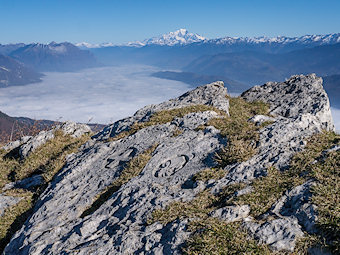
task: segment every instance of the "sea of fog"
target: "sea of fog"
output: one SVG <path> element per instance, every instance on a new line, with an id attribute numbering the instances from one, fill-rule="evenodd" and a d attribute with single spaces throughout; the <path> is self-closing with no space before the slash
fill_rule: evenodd
<path id="1" fill-rule="evenodd" d="M 23 116 L 38 119 L 60 120 L 63 121 L 69 120 L 87 123 L 90 118 L 92 123 L 97 123 L 106 124 L 115 121 L 133 114 L 138 109 L 146 105 L 159 103 L 178 96 L 189 90 L 190 86 L 182 82 L 166 80 L 153 77 L 149 74 L 160 70 L 156 68 L 148 66 L 121 66 L 119 67 L 107 67 L 88 69 L 72 73 L 45 73 L 42 82 L 23 86 L 11 87 L 0 89 L 0 110 L 11 116 Z"/>
<path id="2" fill-rule="evenodd" d="M 45 73 L 42 82 L 28 85 L 4 88 L 0 89 L 0 111 L 12 116 L 22 116 L 37 119 L 44 119 L 65 121 L 70 120 L 78 122 L 85 122 L 107 124 L 133 114 L 137 110 L 146 105 L 159 103 L 178 96 L 191 89 L 191 86 L 181 82 L 162 79 L 151 77 L 150 74 L 160 70 L 154 67 L 138 65 L 134 66 L 105 67 L 89 69 L 71 73 Z M 340 109 L 332 108 L 332 112 L 337 131 L 340 132 Z"/>

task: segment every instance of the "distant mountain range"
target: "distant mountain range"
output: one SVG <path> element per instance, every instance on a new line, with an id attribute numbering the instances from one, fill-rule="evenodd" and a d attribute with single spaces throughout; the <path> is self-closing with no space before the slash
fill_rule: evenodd
<path id="1" fill-rule="evenodd" d="M 278 37 L 228 37 L 230 36 L 213 39 L 208 39 L 198 34 L 192 33 L 183 28 L 172 32 L 140 41 L 129 42 L 121 45 L 116 45 L 113 43 L 93 44 L 85 42 L 74 44 L 77 46 L 83 48 L 94 48 L 117 47 L 122 47 L 126 46 L 133 47 L 140 47 L 154 45 L 168 46 L 183 45 L 198 43 L 207 45 L 234 46 L 232 50 L 236 50 L 240 46 L 247 45 L 249 48 L 250 44 L 256 48 L 262 48 L 267 45 L 271 45 L 271 49 L 275 48 L 275 46 L 278 46 L 278 51 L 282 50 L 282 46 L 286 45 L 292 47 L 299 47 L 299 45 L 303 45 L 311 47 L 328 44 L 340 43 L 340 33 L 336 33 L 324 35 L 306 35 L 298 37 L 276 36 Z"/>
<path id="2" fill-rule="evenodd" d="M 256 52 L 262 54 L 266 53 L 271 54 L 281 54 L 299 50 L 340 43 L 340 33 L 324 35 L 309 35 L 298 37 L 288 37 L 282 36 L 270 38 L 264 37 L 257 37 L 253 38 L 247 37 L 226 37 L 215 39 L 207 39 L 197 34 L 191 33 L 184 29 L 180 30 L 142 41 L 133 42 L 122 45 L 114 45 L 111 43 L 92 45 L 88 43 L 77 44 L 82 48 L 87 48 L 102 62 L 109 65 L 113 64 L 115 65 L 135 63 L 153 65 L 163 68 L 182 70 L 187 70 L 186 66 L 198 59 L 204 57 L 213 56 L 219 54 L 247 52 Z M 219 72 L 219 75 L 226 75 Z"/>
<path id="3" fill-rule="evenodd" d="M 57 43 L 53 42 L 47 45 L 38 43 L 26 45 L 17 49 L 9 54 L 9 56 L 15 59 L 20 61 L 25 64 L 34 68 L 39 71 L 74 71 L 82 69 L 87 68 L 98 66 L 98 63 L 94 56 L 89 51 L 81 50 L 73 44 L 67 42 L 61 43 Z"/>
<path id="4" fill-rule="evenodd" d="M 315 73 L 320 76 L 329 77 L 340 75 L 340 33 L 336 33 L 324 35 L 308 35 L 297 37 L 280 36 L 276 37 L 226 37 L 214 39 L 208 39 L 200 35 L 192 33 L 185 29 L 179 30 L 141 41 L 130 42 L 124 45 L 116 45 L 112 43 L 92 44 L 85 42 L 74 45 L 68 42 L 60 43 L 40 44 L 36 43 L 27 45 L 21 44 L 0 45 L 0 54 L 5 55 L 15 61 L 22 62 L 21 69 L 25 67 L 43 72 L 48 71 L 74 71 L 84 68 L 98 67 L 102 64 L 109 65 L 141 64 L 156 66 L 164 70 L 152 75 L 156 77 L 182 81 L 192 85 L 206 83 L 215 78 L 226 81 L 231 92 L 238 92 L 255 84 L 261 84 L 269 80 L 282 80 L 294 74 L 300 74 Z M 7 86 L 16 84 L 13 80 L 19 81 L 22 76 L 19 71 L 12 73 L 13 78 L 9 78 L 7 68 L 4 64 L 0 72 L 2 84 Z M 332 87 L 339 86 L 336 79 L 325 78 L 327 82 L 332 80 Z M 25 80 L 31 83 L 31 78 Z"/>
<path id="5" fill-rule="evenodd" d="M 26 45 L 23 43 L 18 43 L 16 44 L 11 44 L 1 45 L 0 43 L 0 54 L 4 55 L 8 55 L 12 52 L 18 49 L 19 48 L 23 47 Z"/>
<path id="6" fill-rule="evenodd" d="M 86 68 L 96 67 L 101 65 L 97 60 L 92 53 L 87 50 L 82 50 L 69 42 L 59 43 L 53 42 L 49 44 L 44 44 L 36 43 L 27 45 L 20 43 L 16 44 L 0 45 L 0 87 L 23 85 L 41 81 L 42 74 L 38 72 L 71 72 Z"/>
<path id="7" fill-rule="evenodd" d="M 77 43 L 75 45 L 83 49 L 86 48 L 90 49 L 93 48 L 101 48 L 118 46 L 139 47 L 150 45 L 172 46 L 177 45 L 184 45 L 203 41 L 207 40 L 206 38 L 197 34 L 191 33 L 185 29 L 180 29 L 166 34 L 165 34 L 140 41 L 129 42 L 125 44 L 121 45 L 116 45 L 112 43 L 93 44 L 85 42 Z"/>
<path id="8" fill-rule="evenodd" d="M 291 52 L 275 54 L 256 51 L 247 51 L 203 56 L 196 59 L 181 69 L 186 71 L 214 75 L 219 75 L 223 74 L 231 79 L 248 84 L 261 84 L 269 80 L 282 80 L 294 74 L 299 74 L 316 73 L 320 76 L 324 76 L 336 74 L 340 74 L 340 43 L 335 44 L 319 46 L 312 48 L 291 51 Z"/>
<path id="9" fill-rule="evenodd" d="M 199 42 L 206 40 L 206 38 L 197 34 L 191 33 L 189 32 L 185 29 L 179 29 L 179 30 L 165 34 L 160 36 L 147 39 L 141 42 L 137 41 L 137 42 L 128 43 L 127 45 L 130 46 L 137 46 L 137 47 L 149 45 L 165 45 L 169 46 L 180 45 L 184 45 Z"/>
<path id="10" fill-rule="evenodd" d="M 7 56 L 0 55 L 0 88 L 3 87 L 22 85 L 24 85 L 28 83 L 33 83 L 41 81 L 42 74 L 39 73 L 19 62 Z"/>

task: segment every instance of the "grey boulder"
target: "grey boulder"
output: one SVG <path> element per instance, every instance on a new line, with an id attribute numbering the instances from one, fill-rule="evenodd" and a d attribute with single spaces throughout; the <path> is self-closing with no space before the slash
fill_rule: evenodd
<path id="1" fill-rule="evenodd" d="M 22 139 L 13 143 L 11 145 L 7 145 L 6 149 L 7 148 L 13 149 L 18 148 L 20 159 L 24 159 L 38 148 L 43 145 L 48 141 L 55 137 L 55 132 L 58 130 L 62 131 L 64 135 L 69 135 L 75 138 L 82 136 L 84 134 L 92 132 L 89 126 L 84 124 L 79 124 L 72 122 L 65 122 L 65 123 L 58 125 L 54 128 L 50 130 L 46 131 L 41 131 L 36 135 L 32 137 L 26 137 L 23 141 Z"/>

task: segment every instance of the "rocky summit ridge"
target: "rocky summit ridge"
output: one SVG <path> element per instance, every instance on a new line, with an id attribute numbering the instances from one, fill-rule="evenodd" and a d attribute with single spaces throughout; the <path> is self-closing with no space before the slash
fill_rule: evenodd
<path id="1" fill-rule="evenodd" d="M 328 98 L 322 86 L 322 79 L 313 74 L 294 76 L 284 82 L 270 82 L 260 86 L 256 86 L 243 93 L 239 99 L 229 97 L 222 81 L 201 86 L 176 98 L 157 105 L 146 106 L 132 116 L 116 122 L 106 127 L 81 146 L 78 152 L 68 156 L 66 163 L 48 184 L 37 200 L 30 215 L 22 226 L 13 236 L 4 250 L 4 254 L 171 254 L 190 253 L 190 248 L 204 231 L 193 228 L 193 224 L 203 218 L 203 222 L 220 222 L 218 226 L 232 226 L 247 233 L 245 241 L 253 238 L 267 252 L 293 252 L 299 240 L 309 234 L 318 233 L 316 207 L 309 199 L 315 180 L 307 179 L 281 193 L 266 211 L 255 217 L 253 203 L 226 203 L 230 198 L 255 193 L 257 181 L 270 177 L 274 167 L 278 173 L 289 171 L 292 159 L 296 154 L 304 151 L 308 139 L 314 135 L 334 131 Z M 255 138 L 249 145 L 253 153 L 241 159 L 233 160 L 229 154 L 222 165 L 215 154 L 228 151 L 228 146 L 237 146 L 239 134 L 232 128 L 229 135 L 212 123 L 221 123 L 228 120 L 234 128 L 247 126 L 244 137 L 250 136 Z M 208 204 L 231 187 L 237 187 L 234 194 L 223 198 L 223 203 L 216 203 L 205 207 L 203 198 L 198 214 L 194 209 L 185 212 L 186 208 L 193 208 L 198 198 L 207 197 Z M 244 123 L 236 122 L 245 114 L 241 107 L 250 106 L 267 110 L 250 110 Z M 84 126 L 78 127 L 60 128 L 66 132 L 81 134 L 88 131 Z M 26 153 L 29 144 L 26 139 L 18 151 Z M 29 139 L 40 143 L 45 133 Z M 170 219 L 163 219 L 170 210 Z M 174 205 L 181 205 L 175 210 L 171 211 Z M 176 216 L 183 209 L 184 215 Z M 333 151 L 339 152 L 338 147 L 334 147 Z M 316 252 L 322 251 L 316 246 Z M 77 132 L 77 128 L 84 131 Z"/>

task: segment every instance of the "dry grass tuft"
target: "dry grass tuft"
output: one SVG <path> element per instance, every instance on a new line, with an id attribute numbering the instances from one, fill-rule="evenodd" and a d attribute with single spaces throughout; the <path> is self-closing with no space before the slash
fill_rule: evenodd
<path id="1" fill-rule="evenodd" d="M 26 159 L 22 160 L 5 157 L 7 152 L 3 151 L 0 154 L 0 189 L 9 182 L 23 179 L 33 174 L 38 173 L 42 175 L 47 183 L 52 180 L 53 176 L 62 168 L 65 163 L 67 154 L 76 152 L 80 146 L 86 142 L 90 137 L 90 135 L 85 135 L 80 138 L 73 138 L 67 135 L 64 135 L 60 130 L 55 133 L 55 138 L 49 141 L 27 157 Z M 0 253 L 4 248 L 14 233 L 20 228 L 31 213 L 31 210 L 39 196 L 46 186 L 43 184 L 42 186 L 38 187 L 33 191 L 28 191 L 20 189 L 14 189 L 6 191 L 5 194 L 24 198 L 17 204 L 8 208 L 0 219 Z"/>
<path id="2" fill-rule="evenodd" d="M 251 254 L 264 255 L 275 254 L 277 253 L 271 251 L 266 245 L 261 245 L 256 241 L 249 238 L 247 232 L 243 230 L 238 222 L 227 224 L 214 218 L 209 218 L 204 221 L 196 221 L 192 222 L 189 228 L 192 231 L 196 233 L 189 238 L 183 250 L 184 254 L 192 255 L 203 254 L 242 254 L 246 255 Z"/>
<path id="3" fill-rule="evenodd" d="M 178 108 L 156 112 L 150 117 L 148 121 L 144 122 L 138 122 L 134 123 L 128 131 L 124 131 L 120 133 L 115 136 L 108 139 L 110 141 L 115 141 L 126 137 L 133 134 L 142 129 L 150 126 L 164 124 L 173 121 L 177 117 L 181 118 L 190 113 L 197 112 L 212 111 L 216 112 L 222 116 L 226 116 L 225 112 L 220 110 L 215 107 L 207 105 L 192 105 L 187 107 Z M 181 133 L 174 133 L 175 136 Z"/>
<path id="4" fill-rule="evenodd" d="M 256 179 L 252 182 L 253 191 L 244 195 L 237 197 L 234 201 L 234 203 L 241 204 L 245 204 L 250 205 L 251 209 L 251 213 L 253 217 L 257 217 L 268 211 L 275 202 L 288 190 L 296 186 L 303 184 L 305 180 L 297 176 L 290 176 L 290 174 L 285 172 L 281 172 L 272 166 L 267 169 L 267 176 Z"/>
<path id="5" fill-rule="evenodd" d="M 54 139 L 48 141 L 43 145 L 23 160 L 7 158 L 6 159 L 4 151 L 0 156 L 0 188 L 10 181 L 14 181 L 23 179 L 37 172 L 42 173 L 46 181 L 50 181 L 54 175 L 64 164 L 66 160 L 66 155 L 76 152 L 80 146 L 87 141 L 90 137 L 89 135 L 85 135 L 80 138 L 73 138 L 68 135 L 63 135 L 62 131 L 56 131 Z M 11 180 L 7 179 L 11 175 Z"/>
<path id="6" fill-rule="evenodd" d="M 215 118 L 209 121 L 206 125 L 211 125 L 220 130 L 222 135 L 228 137 L 228 145 L 216 155 L 216 160 L 222 167 L 239 162 L 246 161 L 256 154 L 256 144 L 259 139 L 258 130 L 264 126 L 262 125 L 258 127 L 253 123 L 249 122 L 248 119 L 255 115 L 261 114 L 264 115 L 268 114 L 269 110 L 269 106 L 262 102 L 248 102 L 238 96 L 237 98 L 229 98 L 230 106 L 229 112 L 230 116 L 226 116 L 223 118 Z"/>
<path id="7" fill-rule="evenodd" d="M 216 180 L 218 180 L 224 177 L 226 173 L 226 171 L 220 168 L 208 168 L 199 172 L 193 176 L 192 180 L 196 182 L 197 181 L 201 181 L 206 182 L 213 179 Z"/>
<path id="8" fill-rule="evenodd" d="M 208 189 L 198 194 L 196 198 L 189 202 L 175 202 L 171 204 L 164 209 L 155 210 L 152 214 L 147 223 L 151 224 L 158 221 L 164 224 L 167 224 L 177 219 L 183 219 L 187 218 L 190 220 L 188 228 L 193 234 L 186 243 L 186 245 L 183 250 L 183 254 L 272 254 L 267 246 L 258 244 L 255 240 L 250 239 L 245 231 L 241 228 L 239 223 L 235 222 L 229 224 L 209 216 L 212 211 L 222 206 L 225 200 L 224 198 L 231 198 L 240 187 L 240 185 L 231 185 L 228 191 L 225 190 L 222 197 L 212 195 Z"/>
<path id="9" fill-rule="evenodd" d="M 290 171 L 297 174 L 302 173 L 306 179 L 312 179 L 316 181 L 316 185 L 312 187 L 312 203 L 317 206 L 318 219 L 317 220 L 317 226 L 320 232 L 319 235 L 309 235 L 307 239 L 310 243 L 310 240 L 329 249 L 335 254 L 340 253 L 340 183 L 340 151 L 332 151 L 324 154 L 326 150 L 335 146 L 340 146 L 340 135 L 333 132 L 324 132 L 322 133 L 311 137 L 304 151 L 300 152 L 293 158 Z"/>
<path id="10" fill-rule="evenodd" d="M 298 242 L 297 249 L 298 253 L 307 253 L 307 249 L 314 245 L 320 245 L 329 249 L 336 253 L 340 252 L 340 189 L 340 151 L 333 151 L 326 154 L 324 152 L 328 149 L 340 144 L 340 135 L 332 132 L 325 132 L 312 136 L 309 140 L 304 150 L 294 156 L 291 162 L 291 166 L 289 170 L 281 172 L 272 167 L 268 168 L 268 172 L 267 176 L 254 180 L 252 184 L 253 192 L 240 196 L 234 200 L 234 203 L 241 204 L 247 204 L 251 206 L 251 213 L 255 218 L 266 212 L 286 191 L 304 183 L 309 179 L 313 179 L 317 184 L 311 188 L 312 195 L 311 202 L 317 206 L 318 219 L 316 223 L 320 232 L 316 235 L 308 235 Z"/>
<path id="11" fill-rule="evenodd" d="M 10 240 L 13 235 L 17 230 L 21 228 L 22 225 L 28 216 L 31 212 L 31 209 L 33 205 L 33 193 L 28 191 L 17 191 L 17 194 L 15 195 L 23 198 L 19 203 L 6 209 L 3 216 L 0 217 L 0 251 L 2 252 L 5 247 Z M 10 195 L 14 195 L 13 193 Z"/>

